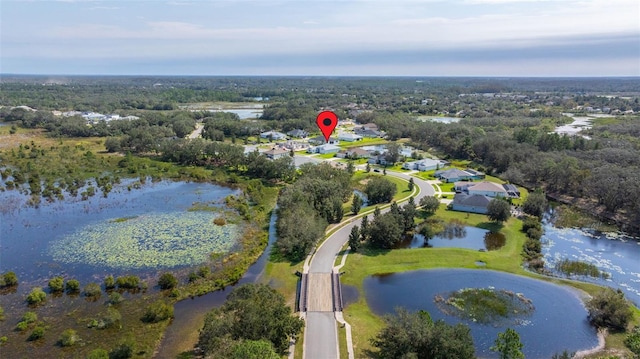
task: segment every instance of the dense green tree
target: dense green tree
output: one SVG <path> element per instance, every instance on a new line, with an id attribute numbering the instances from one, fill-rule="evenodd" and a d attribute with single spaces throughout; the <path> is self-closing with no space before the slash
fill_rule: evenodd
<path id="1" fill-rule="evenodd" d="M 371 341 L 372 345 L 377 348 L 376 357 L 383 359 L 410 358 L 423 359 L 470 359 L 475 357 L 473 342 L 468 326 L 461 324 L 451 326 L 440 320 L 433 322 L 427 312 L 410 313 L 403 309 L 399 309 L 395 315 L 385 316 L 386 326 Z"/>
<path id="2" fill-rule="evenodd" d="M 349 237 L 348 242 L 350 248 L 352 252 L 357 252 L 360 247 L 360 240 L 361 238 L 359 228 L 356 224 L 356 226 L 352 227 Z"/>
<path id="3" fill-rule="evenodd" d="M 369 204 L 375 204 L 389 202 L 393 199 L 393 197 L 396 193 L 397 189 L 394 183 L 382 177 L 372 177 L 367 183 L 364 189 L 364 193 L 368 196 L 367 197 Z"/>
<path id="4" fill-rule="evenodd" d="M 627 325 L 633 316 L 633 313 L 621 290 L 616 291 L 610 288 L 606 288 L 595 295 L 587 301 L 586 306 L 589 313 L 589 317 L 592 323 L 599 327 L 604 327 L 616 330 L 625 330 Z"/>
<path id="5" fill-rule="evenodd" d="M 373 247 L 387 249 L 391 248 L 402 240 L 403 229 L 401 219 L 389 212 L 385 212 L 372 220 L 369 226 L 369 241 Z"/>
<path id="6" fill-rule="evenodd" d="M 510 209 L 510 204 L 506 201 L 500 198 L 496 198 L 491 200 L 488 205 L 487 210 L 487 215 L 490 220 L 497 222 L 503 222 L 508 220 L 511 214 Z"/>
<path id="7" fill-rule="evenodd" d="M 354 215 L 357 215 L 359 212 L 363 204 L 362 198 L 359 195 L 355 194 L 354 193 L 351 206 L 351 210 Z"/>
<path id="8" fill-rule="evenodd" d="M 414 177 L 410 178 L 409 182 L 408 183 L 408 189 L 409 191 L 413 191 L 415 184 L 413 178 Z"/>
<path id="9" fill-rule="evenodd" d="M 362 217 L 360 230 L 361 242 L 365 242 L 368 241 L 369 237 L 368 233 L 369 229 L 369 220 L 368 215 L 366 215 Z"/>
<path id="10" fill-rule="evenodd" d="M 172 289 L 176 287 L 178 283 L 178 281 L 174 275 L 172 273 L 166 272 L 161 275 L 158 281 L 158 286 L 163 290 Z"/>
<path id="11" fill-rule="evenodd" d="M 410 197 L 406 204 L 402 207 L 401 214 L 403 220 L 404 228 L 404 232 L 407 233 L 413 230 L 415 226 L 415 221 L 414 219 L 417 214 L 417 211 L 414 198 Z"/>
<path id="12" fill-rule="evenodd" d="M 520 341 L 520 337 L 518 333 L 514 330 L 510 328 L 506 328 L 505 332 L 499 333 L 497 338 L 491 348 L 492 351 L 499 353 L 501 359 L 524 359 L 525 357 L 522 351 L 523 344 Z"/>
<path id="13" fill-rule="evenodd" d="M 33 330 L 29 336 L 28 339 L 30 341 L 34 341 L 43 338 L 46 331 L 46 329 L 45 327 L 41 325 L 37 325 Z"/>
<path id="14" fill-rule="evenodd" d="M 438 198 L 431 196 L 425 196 L 420 199 L 419 203 L 422 209 L 428 213 L 435 213 L 435 212 L 438 208 L 440 204 Z"/>
<path id="15" fill-rule="evenodd" d="M 278 354 L 284 355 L 288 349 L 290 339 L 296 337 L 304 325 L 302 320 L 292 315 L 291 310 L 286 304 L 283 296 L 265 284 L 245 284 L 234 289 L 229 295 L 222 307 L 214 309 L 206 315 L 204 327 L 200 332 L 198 345 L 206 355 L 216 352 L 228 339 L 235 340 L 267 340 L 272 344 Z"/>
<path id="16" fill-rule="evenodd" d="M 536 190 L 528 195 L 523 205 L 523 211 L 528 214 L 536 217 L 541 218 L 545 212 L 548 204 L 544 193 L 540 191 Z"/>

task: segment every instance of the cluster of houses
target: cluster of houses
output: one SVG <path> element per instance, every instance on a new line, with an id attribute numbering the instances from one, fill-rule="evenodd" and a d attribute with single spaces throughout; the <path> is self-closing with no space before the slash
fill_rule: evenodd
<path id="1" fill-rule="evenodd" d="M 348 156 L 340 155 L 341 149 L 338 145 L 341 141 L 346 142 L 356 142 L 361 141 L 365 138 L 373 138 L 384 137 L 385 133 L 379 130 L 376 124 L 369 123 L 355 127 L 353 132 L 338 132 L 336 136 L 330 138 L 327 142 L 323 136 L 318 136 L 310 138 L 307 131 L 300 129 L 295 129 L 284 133 L 272 130 L 260 133 L 260 138 L 272 141 L 286 141 L 278 144 L 278 147 L 264 153 L 270 158 L 278 158 L 285 155 L 284 150 L 288 154 L 290 150 L 296 150 L 307 149 L 308 153 L 328 154 L 334 153 L 343 158 Z M 366 156 L 363 151 L 360 151 L 357 158 L 369 158 L 370 151 L 366 151 Z M 348 157 L 355 158 L 349 155 Z"/>
<path id="2" fill-rule="evenodd" d="M 131 115 L 127 116 L 121 116 L 117 114 L 107 114 L 107 115 L 95 112 L 91 112 L 85 111 L 86 112 L 76 111 L 67 111 L 63 112 L 59 111 L 52 111 L 53 115 L 56 116 L 68 117 L 79 116 L 83 117 L 87 122 L 89 124 L 95 124 L 101 121 L 109 122 L 115 120 L 136 120 L 140 117 Z"/>
<path id="3" fill-rule="evenodd" d="M 456 193 L 450 208 L 457 211 L 486 214 L 489 203 L 495 198 L 520 198 L 520 193 L 517 187 L 512 184 L 502 184 L 484 181 L 478 182 L 461 181 L 454 183 L 454 189 Z"/>

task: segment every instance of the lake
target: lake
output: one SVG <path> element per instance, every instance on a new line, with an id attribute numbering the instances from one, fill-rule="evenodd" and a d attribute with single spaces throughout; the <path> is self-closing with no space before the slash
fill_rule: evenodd
<path id="1" fill-rule="evenodd" d="M 100 282 L 107 274 L 120 275 L 126 273 L 141 275 L 156 273 L 159 269 L 192 266 L 205 262 L 210 252 L 227 252 L 232 249 L 240 231 L 237 225 L 216 226 L 212 222 L 225 208 L 222 200 L 227 196 L 240 193 L 236 190 L 207 183 L 190 183 L 165 181 L 152 184 L 150 180 L 140 189 L 127 190 L 127 183 L 116 185 L 106 199 L 99 193 L 85 201 L 77 199 L 67 199 L 48 204 L 44 202 L 39 208 L 23 206 L 26 196 L 14 191 L 0 192 L 0 201 L 5 209 L 0 212 L 0 231 L 1 271 L 15 271 L 21 283 L 19 290 L 28 290 L 31 285 L 45 285 L 50 278 L 57 275 L 76 278 L 83 282 L 90 280 Z M 209 208 L 205 211 L 188 211 L 196 203 L 206 204 Z"/>
<path id="2" fill-rule="evenodd" d="M 417 118 L 419 119 L 417 120 L 424 121 L 429 121 L 443 123 L 448 124 L 452 123 L 456 123 L 460 121 L 460 118 L 446 117 L 437 117 L 421 116 Z"/>
<path id="3" fill-rule="evenodd" d="M 610 233 L 606 234 L 583 229 L 556 228 L 546 220 L 544 227 L 545 232 L 541 239 L 543 243 L 542 251 L 547 268 L 554 270 L 556 263 L 563 259 L 577 260 L 593 264 L 601 270 L 610 274 L 610 278 L 606 279 L 583 276 L 575 276 L 574 279 L 595 283 L 623 290 L 626 296 L 636 304 L 640 306 L 640 241 L 636 238 L 617 233 Z"/>
<path id="4" fill-rule="evenodd" d="M 555 353 L 565 350 L 576 351 L 595 347 L 598 343 L 596 331 L 588 322 L 586 310 L 576 291 L 569 288 L 534 279 L 505 273 L 487 270 L 453 269 L 432 269 L 366 277 L 363 286 L 367 303 L 373 312 L 378 315 L 393 313 L 396 307 L 405 307 L 410 311 L 427 310 L 434 320 L 443 320 L 449 324 L 462 323 L 469 325 L 476 349 L 476 355 L 483 358 L 495 358 L 500 357 L 489 350 L 499 333 L 510 327 L 518 332 L 524 345 L 523 352 L 528 359 L 549 358 Z M 481 324 L 445 314 L 439 310 L 434 300 L 435 296 L 466 288 L 488 288 L 493 287 L 498 290 L 504 289 L 519 293 L 532 300 L 535 310 L 530 316 L 516 325 L 512 323 L 505 325 Z"/>

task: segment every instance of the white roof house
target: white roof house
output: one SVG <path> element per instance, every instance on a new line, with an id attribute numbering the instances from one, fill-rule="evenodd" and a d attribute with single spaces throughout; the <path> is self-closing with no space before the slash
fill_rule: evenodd
<path id="1" fill-rule="evenodd" d="M 354 133 L 339 133 L 338 135 L 338 139 L 342 141 L 353 142 L 357 141 L 361 141 L 363 138 L 363 137 Z"/>
<path id="2" fill-rule="evenodd" d="M 260 137 L 263 138 L 270 138 L 273 140 L 281 140 L 286 139 L 287 135 L 283 133 L 275 131 L 268 131 L 260 134 Z"/>

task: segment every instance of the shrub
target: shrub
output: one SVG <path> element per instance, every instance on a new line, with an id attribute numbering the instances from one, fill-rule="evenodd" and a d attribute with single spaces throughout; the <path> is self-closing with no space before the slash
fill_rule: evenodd
<path id="1" fill-rule="evenodd" d="M 86 297 L 99 297 L 101 294 L 101 290 L 100 286 L 96 283 L 91 283 L 87 284 L 84 288 L 83 292 Z"/>
<path id="2" fill-rule="evenodd" d="M 108 290 L 114 289 L 116 287 L 116 283 L 114 278 L 112 275 L 108 275 L 110 276 L 105 277 L 104 281 L 105 289 Z"/>
<path id="3" fill-rule="evenodd" d="M 178 282 L 176 278 L 173 274 L 169 273 L 165 273 L 160 276 L 158 283 L 158 285 L 162 290 L 172 289 L 177 286 Z"/>
<path id="4" fill-rule="evenodd" d="M 10 287 L 18 285 L 18 279 L 15 273 L 11 271 L 9 271 L 0 276 L 0 288 L 5 287 Z"/>
<path id="5" fill-rule="evenodd" d="M 610 287 L 598 293 L 585 304 L 589 312 L 589 317 L 593 324 L 599 327 L 605 327 L 617 330 L 625 330 L 627 325 L 632 317 L 633 313 L 629 305 L 624 297 L 624 293 L 620 290 L 614 291 Z"/>
<path id="6" fill-rule="evenodd" d="M 109 358 L 112 359 L 128 359 L 132 357 L 133 353 L 134 345 L 131 343 L 123 343 L 118 346 L 112 350 L 109 354 Z"/>
<path id="7" fill-rule="evenodd" d="M 67 281 L 65 286 L 67 293 L 78 293 L 80 289 L 80 285 L 79 281 L 75 279 L 72 279 Z"/>
<path id="8" fill-rule="evenodd" d="M 27 297 L 26 300 L 30 305 L 36 305 L 46 300 L 46 293 L 40 287 L 36 287 L 31 290 L 31 291 Z"/>
<path id="9" fill-rule="evenodd" d="M 109 293 L 108 304 L 115 305 L 116 305 L 124 301 L 124 299 L 120 293 L 116 292 Z"/>
<path id="10" fill-rule="evenodd" d="M 542 230 L 535 228 L 529 228 L 526 232 L 527 237 L 533 240 L 539 241 L 542 235 Z"/>
<path id="11" fill-rule="evenodd" d="M 49 279 L 48 286 L 49 288 L 52 293 L 62 292 L 64 289 L 64 282 L 63 278 L 58 276 L 59 277 L 55 277 L 50 280 Z"/>
<path id="12" fill-rule="evenodd" d="M 28 311 L 27 313 L 26 311 L 22 318 L 22 321 L 28 323 L 26 324 L 34 323 L 36 322 L 38 318 L 36 313 L 34 312 Z"/>
<path id="13" fill-rule="evenodd" d="M 202 266 L 198 269 L 197 273 L 199 277 L 205 278 L 209 276 L 210 272 L 210 268 L 206 266 Z"/>
<path id="14" fill-rule="evenodd" d="M 218 217 L 213 220 L 214 225 L 223 226 L 226 224 L 226 220 L 225 219 L 221 217 Z"/>
<path id="15" fill-rule="evenodd" d="M 537 230 L 542 230 L 542 226 L 541 223 L 538 218 L 529 216 L 527 216 L 523 219 L 522 224 L 522 232 L 527 233 L 528 230 L 532 228 L 539 229 Z"/>
<path id="16" fill-rule="evenodd" d="M 58 341 L 58 344 L 63 347 L 67 347 L 72 346 L 78 342 L 79 338 L 75 330 L 71 329 L 67 329 L 62 332 L 62 333 Z"/>
<path id="17" fill-rule="evenodd" d="M 1 321 L 5 320 L 4 311 L 3 307 L 0 306 L 0 321 Z"/>
<path id="18" fill-rule="evenodd" d="M 122 276 L 117 278 L 116 280 L 116 284 L 118 288 L 125 289 L 140 289 L 140 278 L 134 275 L 129 275 L 127 276 Z"/>
<path id="19" fill-rule="evenodd" d="M 36 326 L 28 338 L 29 341 L 34 341 L 44 337 L 45 332 L 45 328 L 42 326 Z"/>
<path id="20" fill-rule="evenodd" d="M 86 359 L 109 359 L 109 354 L 106 350 L 102 349 L 94 349 L 87 355 Z"/>
<path id="21" fill-rule="evenodd" d="M 4 336 L 3 336 L 1 337 L 0 338 L 0 346 L 4 345 L 8 340 L 8 337 Z"/>
<path id="22" fill-rule="evenodd" d="M 112 308 L 108 308 L 106 315 L 99 319 L 93 319 L 88 325 L 89 328 L 103 329 L 112 328 L 121 328 L 121 316 L 120 312 L 116 309 Z"/>
<path id="23" fill-rule="evenodd" d="M 195 282 L 200 277 L 193 271 L 188 274 L 188 279 L 189 283 Z"/>
<path id="24" fill-rule="evenodd" d="M 165 303 L 162 301 L 156 301 L 148 307 L 143 317 L 142 316 L 142 321 L 149 323 L 156 323 L 173 317 L 173 306 Z"/>
<path id="25" fill-rule="evenodd" d="M 624 342 L 625 346 L 632 352 L 637 356 L 640 356 L 640 326 L 637 326 L 625 337 Z"/>
<path id="26" fill-rule="evenodd" d="M 20 331 L 24 331 L 28 329 L 29 327 L 29 323 L 22 321 L 20 321 L 16 326 L 16 330 Z"/>

